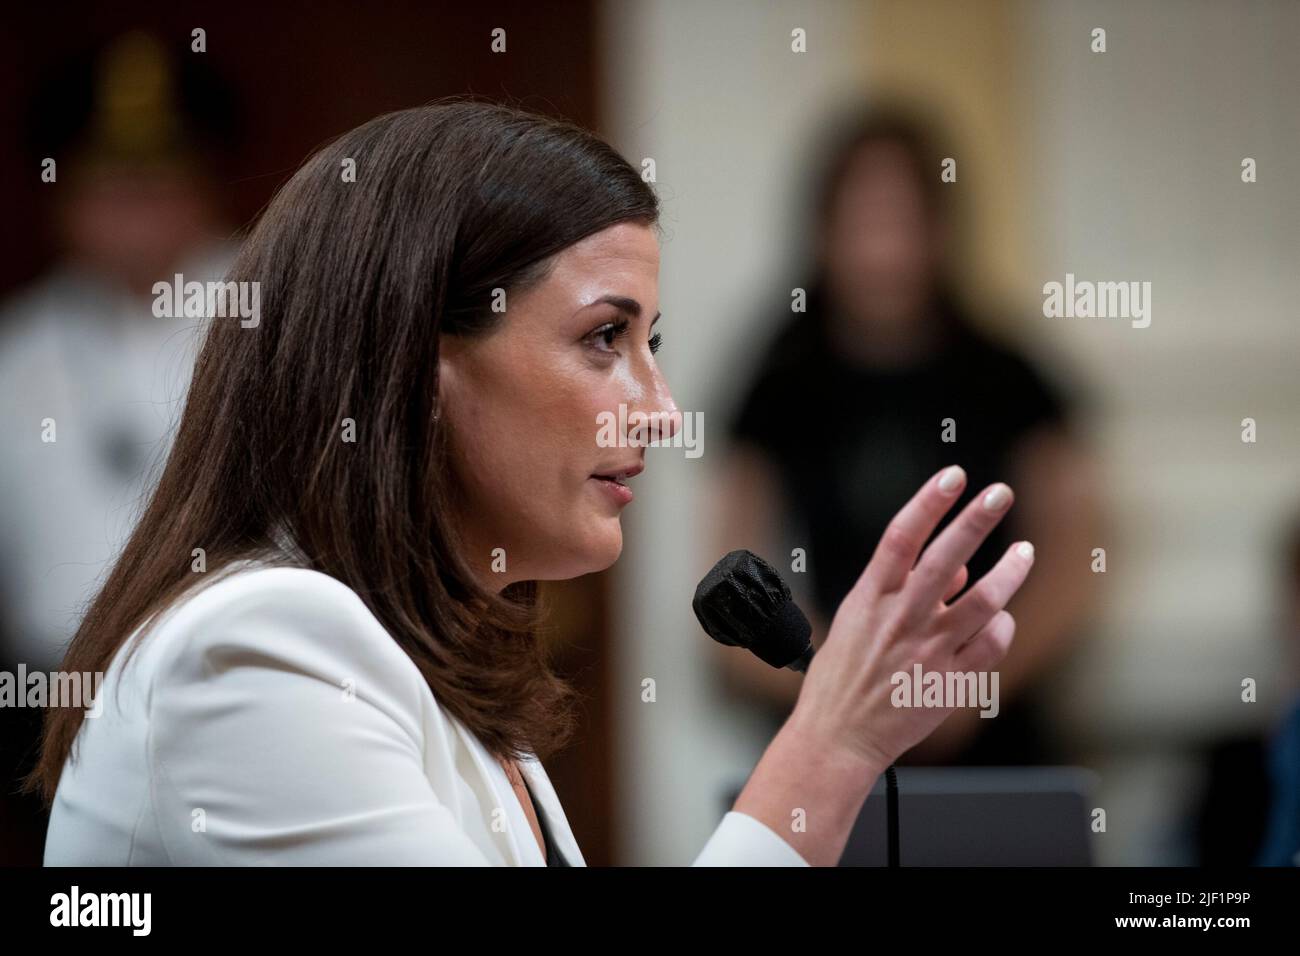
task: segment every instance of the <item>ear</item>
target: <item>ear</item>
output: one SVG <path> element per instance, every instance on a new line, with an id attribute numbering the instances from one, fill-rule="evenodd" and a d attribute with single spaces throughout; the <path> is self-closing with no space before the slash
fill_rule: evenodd
<path id="1" fill-rule="evenodd" d="M 461 379 L 461 366 L 463 361 L 464 343 L 458 336 L 440 334 L 438 349 L 438 399 L 436 407 L 441 415 L 445 409 L 454 403 Z"/>

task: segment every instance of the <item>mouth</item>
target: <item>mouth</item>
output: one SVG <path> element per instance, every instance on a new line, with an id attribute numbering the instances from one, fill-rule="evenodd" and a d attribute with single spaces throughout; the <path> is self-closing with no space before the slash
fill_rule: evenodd
<path id="1" fill-rule="evenodd" d="M 644 467 L 643 463 L 636 464 L 617 470 L 612 470 L 600 473 L 593 473 L 590 477 L 605 490 L 616 504 L 623 505 L 630 503 L 633 498 L 632 490 L 627 486 L 627 480 L 642 471 Z"/>
<path id="2" fill-rule="evenodd" d="M 612 482 L 621 485 L 626 486 L 627 480 L 644 470 L 644 464 L 638 463 L 618 471 L 611 471 L 603 473 L 593 473 L 591 477 L 599 480 Z"/>

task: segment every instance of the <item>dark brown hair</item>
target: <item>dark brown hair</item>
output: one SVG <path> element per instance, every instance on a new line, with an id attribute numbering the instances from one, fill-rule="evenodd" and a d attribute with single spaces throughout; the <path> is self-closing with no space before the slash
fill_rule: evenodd
<path id="1" fill-rule="evenodd" d="M 920 109 L 897 101 L 861 106 L 855 104 L 842 108 L 829 124 L 821 142 L 821 156 L 813 165 L 814 173 L 808 207 L 817 222 L 825 222 L 833 212 L 852 166 L 866 148 L 883 145 L 897 147 L 914 176 L 931 215 L 940 221 L 951 216 L 950 190 L 940 181 L 940 163 L 947 156 L 953 155 L 935 123 Z"/>
<path id="2" fill-rule="evenodd" d="M 453 519 L 458 495 L 450 468 L 445 425 L 438 418 L 439 334 L 488 335 L 501 317 L 489 308 L 494 289 L 520 290 L 544 277 L 553 254 L 620 221 L 658 222 L 657 197 L 629 163 L 603 141 L 575 125 L 501 105 L 457 99 L 380 116 L 323 147 L 277 192 L 242 248 L 226 280 L 260 282 L 260 322 L 247 328 L 234 318 L 213 318 L 197 363 L 177 435 L 155 491 L 123 552 L 85 616 L 62 665 L 67 671 L 103 672 L 135 629 L 220 569 L 289 541 L 306 565 L 352 587 L 417 666 L 437 699 L 499 757 L 554 753 L 573 732 L 573 690 L 551 672 L 538 632 L 537 583 L 519 582 L 497 594 L 477 584 L 462 556 Z M 52 708 L 47 716 L 40 761 L 25 783 L 51 801 L 85 714 L 78 708 Z M 192 550 L 206 549 L 207 574 L 191 572 Z M 355 442 L 341 441 L 343 419 L 355 421 Z M 342 174 L 354 162 L 355 182 Z"/>
<path id="3" fill-rule="evenodd" d="M 819 240 L 841 200 L 846 182 L 865 150 L 879 146 L 896 147 L 913 176 L 932 224 L 945 224 L 955 235 L 953 246 L 964 248 L 964 215 L 951 190 L 940 178 L 940 163 L 953 154 L 940 127 L 922 107 L 898 99 L 864 103 L 854 97 L 833 107 L 815 144 L 796 219 L 797 246 L 806 250 L 804 260 L 797 264 L 790 283 L 808 290 L 808 311 L 787 317 L 788 306 L 783 308 L 781 328 L 769 349 L 769 362 L 790 360 L 820 339 L 824 349 L 829 340 L 828 324 L 836 305 L 831 294 L 828 270 Z M 952 270 L 954 255 L 941 262 L 934 281 L 935 317 L 945 327 L 967 331 L 971 328 Z"/>

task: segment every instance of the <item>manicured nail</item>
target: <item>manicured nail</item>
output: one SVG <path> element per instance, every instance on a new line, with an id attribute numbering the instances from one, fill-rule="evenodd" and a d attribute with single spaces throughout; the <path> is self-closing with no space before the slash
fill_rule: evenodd
<path id="1" fill-rule="evenodd" d="M 963 469 L 959 466 L 954 465 L 945 470 L 940 477 L 938 484 L 939 489 L 945 493 L 949 493 L 957 489 L 961 484 L 965 476 Z"/>
<path id="2" fill-rule="evenodd" d="M 1024 541 L 1019 544 L 1017 548 L 1017 553 L 1022 557 L 1028 559 L 1032 558 L 1035 552 L 1034 546 L 1029 541 Z"/>
<path id="3" fill-rule="evenodd" d="M 993 511 L 999 510 L 1006 506 L 1010 500 L 1011 496 L 1010 489 L 1004 484 L 999 483 L 987 492 L 983 499 L 983 506 L 986 510 Z"/>

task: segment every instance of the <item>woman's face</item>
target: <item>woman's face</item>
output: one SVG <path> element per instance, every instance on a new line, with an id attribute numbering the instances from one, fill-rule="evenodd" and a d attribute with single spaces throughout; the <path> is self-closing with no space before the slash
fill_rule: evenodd
<path id="1" fill-rule="evenodd" d="M 495 591 L 517 580 L 561 580 L 606 568 L 618 558 L 622 545 L 620 516 L 631 490 L 596 476 L 634 473 L 643 467 L 645 442 L 672 436 L 679 414 L 653 355 L 658 340 L 651 327 L 658 314 L 659 246 L 652 228 L 626 222 L 605 229 L 556 254 L 548 277 L 524 292 L 509 297 L 498 327 L 485 337 L 441 336 L 440 405 L 450 428 L 453 468 L 466 506 L 458 517 L 474 571 Z M 641 415 L 663 426 L 638 432 L 633 426 Z"/>
<path id="2" fill-rule="evenodd" d="M 905 148 L 891 143 L 875 143 L 860 148 L 842 182 L 834 209 L 825 225 L 823 253 L 833 290 L 849 316 L 873 327 L 907 325 L 918 317 L 927 304 L 942 253 L 943 231 L 927 207 L 925 195 Z"/>

